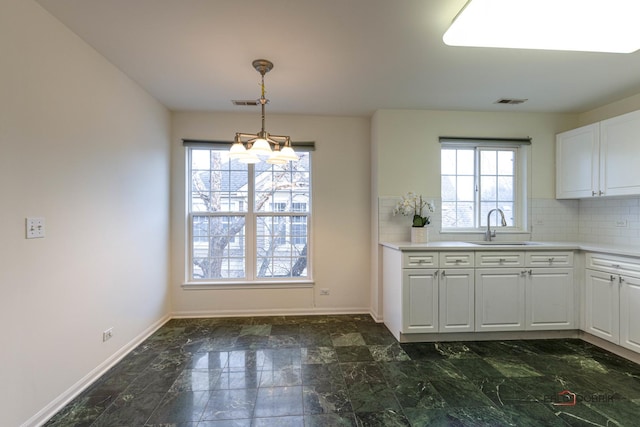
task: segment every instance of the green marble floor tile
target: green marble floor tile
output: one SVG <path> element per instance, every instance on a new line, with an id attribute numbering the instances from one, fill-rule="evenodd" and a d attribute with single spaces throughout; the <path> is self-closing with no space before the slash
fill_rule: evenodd
<path id="1" fill-rule="evenodd" d="M 345 363 L 340 363 L 340 365 L 345 382 L 350 386 L 355 384 L 366 383 L 385 383 L 383 372 L 377 362 L 349 362 Z"/>
<path id="2" fill-rule="evenodd" d="M 347 346 L 362 346 L 366 345 L 366 344 L 362 336 L 359 332 L 347 332 L 345 333 L 333 333 L 329 336 L 331 336 L 332 344 L 334 347 Z"/>
<path id="3" fill-rule="evenodd" d="M 45 426 L 90 427 L 132 425 L 186 427 L 242 427 L 266 425 L 318 427 L 351 426 L 440 426 L 635 426 L 640 410 L 640 366 L 578 339 L 487 341 L 431 343 L 398 343 L 385 327 L 366 315 L 334 315 L 330 316 L 282 316 L 194 319 L 174 319 L 169 321 L 51 419 Z M 557 406 L 568 401 L 559 394 L 567 390 L 577 395 L 576 406 Z"/>
<path id="4" fill-rule="evenodd" d="M 493 406 L 492 402 L 482 391 L 479 387 L 471 382 L 463 381 L 458 381 L 451 379 L 444 379 L 440 380 L 429 381 L 444 400 L 447 407 L 465 408 L 470 407 L 478 407 Z"/>
<path id="5" fill-rule="evenodd" d="M 373 412 L 379 412 L 389 410 L 397 412 L 401 411 L 399 404 L 392 390 L 388 388 L 385 383 L 359 383 L 353 385 L 348 388 L 348 393 L 354 413 Z"/>
<path id="6" fill-rule="evenodd" d="M 356 413 L 356 418 L 359 426 L 366 427 L 376 427 L 380 426 L 391 427 L 410 427 L 410 423 L 403 413 L 388 409 L 387 410 L 375 412 L 366 412 Z"/>
<path id="7" fill-rule="evenodd" d="M 374 361 L 381 362 L 406 361 L 411 360 L 410 358 L 398 343 L 392 343 L 385 345 L 369 345 L 368 347 Z"/>
<path id="8" fill-rule="evenodd" d="M 360 345 L 356 346 L 342 346 L 334 347 L 339 361 L 342 362 L 357 362 L 372 361 L 374 360 L 368 346 Z"/>
<path id="9" fill-rule="evenodd" d="M 331 347 L 310 347 L 308 348 L 301 348 L 302 364 L 326 364 L 331 363 L 338 362 L 337 354 L 335 348 Z"/>
<path id="10" fill-rule="evenodd" d="M 453 359 L 449 361 L 461 374 L 470 379 L 487 378 L 500 378 L 505 376 L 489 363 L 483 359 L 478 357 L 479 358 L 469 358 Z"/>
<path id="11" fill-rule="evenodd" d="M 488 357 L 483 359 L 488 363 L 505 377 L 527 377 L 542 376 L 542 374 L 522 360 L 514 357 Z"/>
<path id="12" fill-rule="evenodd" d="M 303 386 L 303 398 L 304 414 L 313 414 L 350 413 L 353 411 L 346 387 L 340 388 L 330 384 L 312 386 Z"/>
<path id="13" fill-rule="evenodd" d="M 462 342 L 446 342 L 442 343 L 434 343 L 435 350 L 444 356 L 445 358 L 450 359 L 478 358 L 479 356 L 474 352 L 473 352 L 469 346 Z"/>
<path id="14" fill-rule="evenodd" d="M 415 363 L 419 373 L 424 379 L 429 380 L 449 379 L 458 380 L 466 380 L 465 376 L 453 363 L 453 361 L 445 360 L 420 360 Z"/>
<path id="15" fill-rule="evenodd" d="M 330 414 L 306 415 L 304 417 L 304 427 L 356 427 L 356 422 L 355 416 L 353 413 L 345 414 L 337 414 L 334 413 Z"/>
<path id="16" fill-rule="evenodd" d="M 199 421 L 205 409 L 210 391 L 199 391 L 197 392 L 187 392 L 169 393 L 165 394 L 163 398 L 151 415 L 148 422 L 154 424 L 186 422 Z"/>
<path id="17" fill-rule="evenodd" d="M 537 403 L 537 399 L 529 394 L 528 392 L 520 387 L 518 383 L 509 378 L 486 378 L 471 380 L 471 382 L 479 388 L 493 403 L 496 407 L 501 408 L 507 405 L 515 405 L 532 404 Z"/>

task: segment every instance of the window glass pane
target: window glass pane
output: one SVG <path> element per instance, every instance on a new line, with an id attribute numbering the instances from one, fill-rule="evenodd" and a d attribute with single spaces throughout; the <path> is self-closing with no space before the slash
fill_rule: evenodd
<path id="1" fill-rule="evenodd" d="M 514 201 L 514 186 L 513 177 L 509 176 L 505 177 L 500 176 L 497 180 L 498 186 L 498 200 L 503 201 Z"/>
<path id="2" fill-rule="evenodd" d="M 456 174 L 456 164 L 457 166 L 456 157 L 456 150 L 450 149 L 441 149 L 441 173 L 444 175 L 452 175 Z"/>
<path id="3" fill-rule="evenodd" d="M 456 176 L 441 176 L 441 195 L 442 201 L 456 201 Z"/>
<path id="4" fill-rule="evenodd" d="M 463 228 L 475 227 L 474 203 L 470 202 L 462 202 L 457 204 L 456 213 L 457 218 L 455 227 L 465 227 Z"/>
<path id="5" fill-rule="evenodd" d="M 483 175 L 495 175 L 497 171 L 496 158 L 496 151 L 481 150 L 481 158 L 480 167 Z"/>
<path id="6" fill-rule="evenodd" d="M 227 152 L 215 150 L 195 150 L 191 150 L 191 192 L 190 196 L 192 212 L 246 212 L 248 197 L 248 184 L 247 165 L 241 163 L 236 160 L 229 161 Z"/>
<path id="7" fill-rule="evenodd" d="M 497 173 L 500 175 L 514 175 L 514 168 L 515 152 L 510 150 L 511 151 L 498 151 L 498 169 Z"/>
<path id="8" fill-rule="evenodd" d="M 463 149 L 457 149 L 457 175 L 469 175 L 473 176 L 475 169 L 475 150 Z"/>
<path id="9" fill-rule="evenodd" d="M 309 159 L 308 153 L 301 153 L 299 162 L 292 162 L 282 165 L 272 165 L 265 163 L 255 164 L 255 212 L 274 212 L 274 206 L 286 206 L 279 212 L 288 212 L 293 211 L 295 202 L 297 209 L 304 208 L 308 213 L 310 197 L 310 186 Z"/>
<path id="10" fill-rule="evenodd" d="M 193 215 L 192 220 L 192 278 L 200 279 L 245 278 L 245 220 L 244 216 L 215 216 Z"/>
<path id="11" fill-rule="evenodd" d="M 308 218 L 304 216 L 259 215 L 257 219 L 257 256 L 256 265 L 257 277 L 262 278 L 293 277 L 306 277 L 307 261 L 307 226 Z"/>
<path id="12" fill-rule="evenodd" d="M 474 176 L 459 176 L 457 179 L 457 192 L 456 196 L 458 201 L 473 201 L 475 196 L 474 180 Z"/>
<path id="13" fill-rule="evenodd" d="M 482 176 L 481 179 L 481 197 L 480 195 L 482 201 L 491 201 L 491 200 L 495 201 L 497 198 L 497 180 L 495 176 Z"/>

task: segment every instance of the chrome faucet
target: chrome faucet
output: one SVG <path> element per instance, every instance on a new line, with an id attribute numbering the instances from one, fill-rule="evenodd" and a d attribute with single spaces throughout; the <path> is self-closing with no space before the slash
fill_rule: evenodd
<path id="1" fill-rule="evenodd" d="M 491 241 L 492 237 L 496 237 L 496 233 L 495 229 L 491 232 L 490 225 L 490 218 L 491 214 L 495 211 L 499 212 L 501 216 L 501 224 L 503 227 L 508 225 L 507 224 L 504 214 L 502 210 L 498 208 L 490 210 L 487 216 L 487 229 L 485 233 L 485 237 L 484 240 L 487 241 Z"/>

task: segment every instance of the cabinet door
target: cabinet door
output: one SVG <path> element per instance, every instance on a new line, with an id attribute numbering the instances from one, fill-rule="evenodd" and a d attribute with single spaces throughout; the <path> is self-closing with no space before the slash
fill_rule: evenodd
<path id="1" fill-rule="evenodd" d="M 403 320 L 403 333 L 413 333 L 438 332 L 438 269 L 403 269 L 403 288 L 402 292 L 403 298 L 402 310 Z"/>
<path id="2" fill-rule="evenodd" d="M 446 269 L 441 271 L 439 285 L 439 328 L 440 332 L 474 332 L 474 269 Z"/>
<path id="3" fill-rule="evenodd" d="M 556 198 L 561 199 L 590 197 L 597 194 L 599 182 L 599 123 L 596 123 L 561 133 L 556 136 Z"/>
<path id="4" fill-rule="evenodd" d="M 621 276 L 620 291 L 620 345 L 640 353 L 640 279 L 636 278 Z"/>
<path id="5" fill-rule="evenodd" d="M 526 283 L 526 330 L 532 330 L 574 329 L 575 325 L 573 268 L 534 268 L 529 271 Z"/>
<path id="6" fill-rule="evenodd" d="M 500 331 L 525 330 L 525 272 L 519 268 L 496 268 L 494 269 L 477 269 L 475 275 L 475 315 L 476 331 Z"/>
<path id="7" fill-rule="evenodd" d="M 638 166 L 640 158 L 640 110 L 602 121 L 600 125 L 600 171 L 600 187 L 606 196 L 627 195 L 635 195 L 640 194 L 640 170 Z"/>
<path id="8" fill-rule="evenodd" d="M 598 271 L 586 269 L 586 311 L 585 315 L 586 327 L 586 332 L 617 344 L 619 343 L 619 295 L 618 276 Z"/>

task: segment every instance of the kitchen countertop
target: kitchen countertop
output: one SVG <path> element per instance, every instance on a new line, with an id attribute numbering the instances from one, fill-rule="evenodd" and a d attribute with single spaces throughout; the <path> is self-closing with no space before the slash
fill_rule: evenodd
<path id="1" fill-rule="evenodd" d="M 633 256 L 640 257 L 640 246 L 631 246 L 593 243 L 587 242 L 544 242 L 536 241 L 524 243 L 520 242 L 494 241 L 490 244 L 481 241 L 476 243 L 471 242 L 451 241 L 437 241 L 426 243 L 414 243 L 406 242 L 380 242 L 380 245 L 393 249 L 403 251 L 438 251 L 461 250 L 483 251 L 492 250 L 514 250 L 525 251 L 548 250 L 578 250 L 592 252 L 600 252 L 614 255 Z"/>

